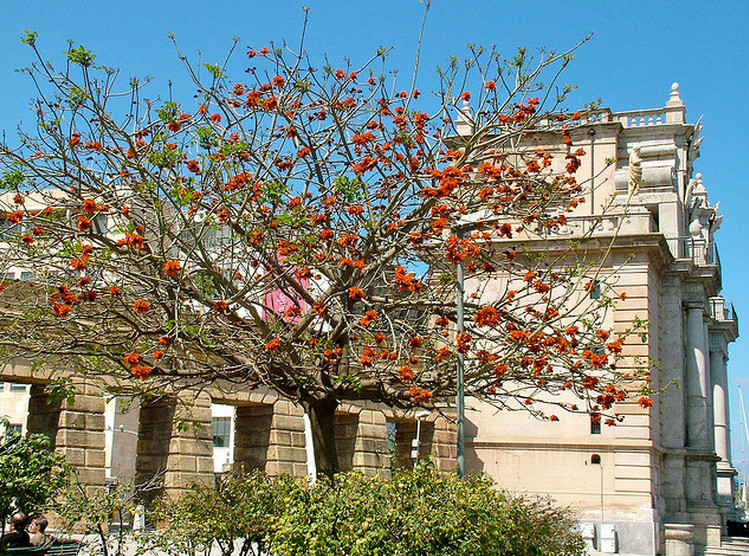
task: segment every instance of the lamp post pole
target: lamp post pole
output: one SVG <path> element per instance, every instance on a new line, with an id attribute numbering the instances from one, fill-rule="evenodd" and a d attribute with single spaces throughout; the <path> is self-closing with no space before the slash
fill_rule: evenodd
<path id="1" fill-rule="evenodd" d="M 460 478 L 465 477 L 465 433 L 464 428 L 465 410 L 464 387 L 464 355 L 458 350 L 457 359 L 457 393 L 456 397 L 457 413 L 457 462 L 458 474 Z M 456 323 L 458 338 L 464 331 L 464 265 L 462 261 L 457 264 L 457 276 Z"/>

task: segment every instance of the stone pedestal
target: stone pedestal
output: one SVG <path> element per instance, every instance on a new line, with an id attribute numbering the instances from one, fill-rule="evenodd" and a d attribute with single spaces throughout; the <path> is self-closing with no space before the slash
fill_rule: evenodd
<path id="1" fill-rule="evenodd" d="M 631 200 L 630 205 L 626 207 L 626 211 L 623 216 L 619 233 L 637 233 L 650 232 L 652 217 L 650 212 L 641 203 L 639 198 L 636 194 Z"/>
<path id="2" fill-rule="evenodd" d="M 693 541 L 694 531 L 694 526 L 690 524 L 674 523 L 666 523 L 663 530 L 665 542 L 665 556 L 692 556 L 695 554 Z"/>

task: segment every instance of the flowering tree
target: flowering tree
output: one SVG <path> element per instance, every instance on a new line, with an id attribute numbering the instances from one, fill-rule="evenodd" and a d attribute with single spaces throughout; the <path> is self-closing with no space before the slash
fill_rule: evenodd
<path id="1" fill-rule="evenodd" d="M 71 358 L 82 372 L 120 376 L 123 385 L 143 389 L 181 388 L 222 381 L 270 388 L 302 405 L 311 417 L 318 469 L 330 475 L 338 466 L 333 432 L 334 412 L 342 400 L 370 400 L 401 407 L 433 406 L 454 394 L 456 356 L 466 357 L 466 393 L 505 407 L 523 406 L 543 418 L 558 419 L 535 401 L 577 410 L 604 410 L 628 397 L 615 364 L 625 339 L 600 327 L 613 301 L 600 270 L 605 251 L 583 261 L 569 256 L 579 244 L 538 242 L 553 235 L 584 197 L 584 185 L 574 177 L 584 151 L 570 144 L 569 116 L 555 116 L 567 149 L 560 155 L 527 147 L 541 116 L 561 102 L 538 82 L 542 73 L 562 70 L 571 55 L 542 52 L 536 63 L 522 49 L 512 61 L 503 61 L 497 52 L 472 49 L 470 59 L 439 70 L 440 89 L 424 100 L 413 86 L 401 91 L 385 75 L 385 50 L 361 65 L 315 66 L 304 51 L 282 46 L 247 50 L 248 69 L 237 82 L 227 76 L 229 62 L 195 68 L 181 56 L 197 90 L 195 105 L 145 98 L 146 82 L 133 79 L 123 85 L 116 71 L 94 65 L 94 55 L 82 47 L 69 49 L 65 70 L 58 71 L 38 54 L 33 33 L 25 38 L 40 60 L 28 70 L 38 87 L 36 131 L 19 133 L 19 143 L 0 145 L 6 220 L 6 264 L 34 273 L 31 281 L 7 283 L 3 301 L 3 341 L 10 354 L 32 354 L 37 360 Z M 466 330 L 456 332 L 456 265 L 464 265 L 467 279 Z M 593 285 L 603 291 L 598 297 L 579 294 Z"/>

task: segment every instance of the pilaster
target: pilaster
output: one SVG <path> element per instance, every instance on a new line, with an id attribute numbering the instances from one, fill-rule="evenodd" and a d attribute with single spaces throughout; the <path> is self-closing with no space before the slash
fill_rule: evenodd
<path id="1" fill-rule="evenodd" d="M 660 325 L 660 348 L 658 356 L 661 363 L 661 377 L 660 384 L 670 384 L 659 397 L 660 418 L 662 422 L 660 442 L 664 446 L 662 481 L 662 489 L 666 519 L 675 522 L 683 522 L 686 518 L 686 470 L 685 466 L 686 426 L 686 381 L 684 365 L 685 355 L 684 340 L 684 321 L 682 309 L 682 284 L 677 275 L 668 273 L 663 279 L 661 288 Z"/>
<path id="2" fill-rule="evenodd" d="M 50 439 L 50 447 L 65 457 L 67 462 L 74 467 L 76 480 L 85 487 L 102 488 L 106 481 L 105 464 L 105 402 L 101 392 L 92 385 L 85 383 L 77 387 L 78 391 L 73 399 L 50 401 L 42 385 L 32 385 L 30 395 L 28 425 L 29 432 L 46 434 Z"/>
<path id="3" fill-rule="evenodd" d="M 179 396 L 165 396 L 145 403 L 141 406 L 136 463 L 136 481 L 139 485 L 155 483 L 147 496 L 152 497 L 163 491 L 168 494 L 179 494 L 194 484 L 210 485 L 213 481 L 211 399 L 207 394 L 184 391 Z"/>

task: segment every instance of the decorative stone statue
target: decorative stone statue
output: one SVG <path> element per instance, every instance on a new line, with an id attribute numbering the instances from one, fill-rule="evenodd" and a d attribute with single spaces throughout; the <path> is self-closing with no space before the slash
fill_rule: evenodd
<path id="1" fill-rule="evenodd" d="M 634 147 L 631 151 L 629 157 L 629 167 L 628 190 L 628 194 L 632 196 L 637 194 L 639 186 L 642 180 L 642 159 L 640 156 L 640 151 L 639 147 Z"/>

